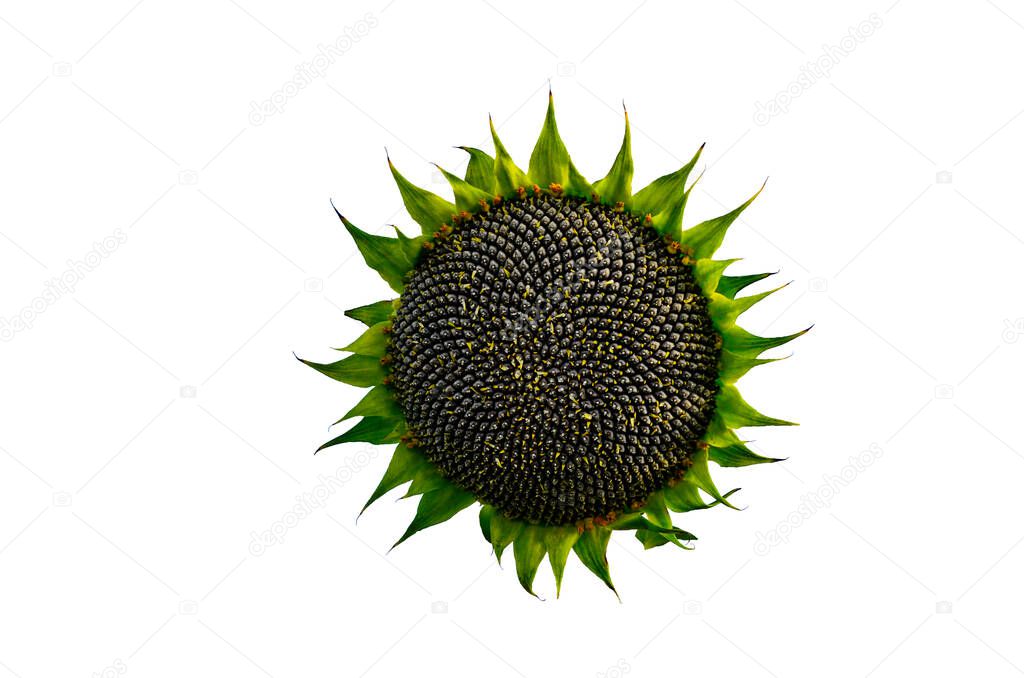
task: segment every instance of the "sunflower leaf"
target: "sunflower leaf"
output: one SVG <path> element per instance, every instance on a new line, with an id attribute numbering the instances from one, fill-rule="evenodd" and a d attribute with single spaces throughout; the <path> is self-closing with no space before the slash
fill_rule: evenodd
<path id="1" fill-rule="evenodd" d="M 739 316 L 764 299 L 787 286 L 789 282 L 778 287 L 760 293 L 733 299 L 717 293 L 711 294 L 708 306 L 709 312 L 714 320 L 721 325 L 733 324 Z"/>
<path id="2" fill-rule="evenodd" d="M 443 225 L 449 223 L 456 212 L 456 206 L 431 192 L 416 186 L 408 181 L 397 170 L 389 158 L 388 163 L 408 213 L 421 227 L 423 235 L 431 236 Z"/>

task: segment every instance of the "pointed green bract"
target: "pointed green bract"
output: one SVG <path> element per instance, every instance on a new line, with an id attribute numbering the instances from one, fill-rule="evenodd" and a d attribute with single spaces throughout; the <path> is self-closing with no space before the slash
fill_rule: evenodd
<path id="1" fill-rule="evenodd" d="M 543 532 L 544 528 L 533 525 L 526 525 L 516 536 L 513 542 L 513 552 L 516 564 L 517 576 L 524 589 L 532 595 L 536 595 L 532 588 L 537 570 L 544 557 L 546 551 L 543 539 Z"/>
<path id="2" fill-rule="evenodd" d="M 386 330 L 392 325 L 389 321 L 383 321 L 370 327 L 355 341 L 339 350 L 365 356 L 380 358 L 386 354 L 389 340 Z"/>
<path id="3" fill-rule="evenodd" d="M 568 555 L 579 538 L 579 530 L 573 525 L 545 528 L 543 534 L 544 546 L 547 552 L 549 561 L 556 583 L 556 597 L 560 596 L 561 584 Z"/>
<path id="4" fill-rule="evenodd" d="M 696 258 L 710 258 L 721 245 L 727 231 L 732 224 L 760 193 L 764 185 L 749 199 L 739 207 L 719 217 L 701 223 L 683 232 L 680 239 L 683 244 L 691 248 Z"/>
<path id="5" fill-rule="evenodd" d="M 708 452 L 707 447 L 699 448 L 692 458 L 692 465 L 686 472 L 687 477 L 702 490 L 719 502 L 731 508 L 737 508 L 727 501 L 727 496 L 720 493 L 710 475 L 708 464 Z"/>
<path id="6" fill-rule="evenodd" d="M 362 419 L 348 431 L 322 445 L 318 451 L 343 443 L 358 442 L 365 442 L 373 444 L 385 444 L 397 442 L 406 430 L 404 420 L 378 416 L 370 416 Z"/>
<path id="7" fill-rule="evenodd" d="M 381 416 L 399 419 L 404 416 L 391 390 L 387 386 L 379 385 L 371 389 L 357 404 L 335 423 L 336 424 L 353 417 L 362 416 Z"/>
<path id="8" fill-rule="evenodd" d="M 729 298 L 717 293 L 711 295 L 708 306 L 711 316 L 721 325 L 732 324 L 743 313 L 750 309 L 757 303 L 787 286 L 789 283 L 761 293 L 733 299 Z"/>
<path id="9" fill-rule="evenodd" d="M 710 297 L 720 286 L 724 270 L 739 259 L 718 260 L 706 259 L 699 259 L 693 266 L 694 274 L 702 289 L 706 297 Z"/>
<path id="10" fill-rule="evenodd" d="M 776 273 L 764 273 L 735 276 L 722 276 L 715 291 L 729 298 L 734 298 L 737 293 L 748 286 L 775 274 Z"/>
<path id="11" fill-rule="evenodd" d="M 740 467 L 750 465 L 782 461 L 782 459 L 766 457 L 755 453 L 740 442 L 726 447 L 709 447 L 709 459 L 722 467 Z"/>
<path id="12" fill-rule="evenodd" d="M 429 463 L 424 457 L 407 447 L 404 443 L 400 443 L 396 448 L 385 474 L 361 511 L 360 515 L 375 501 L 388 492 L 414 479 L 419 470 Z"/>
<path id="13" fill-rule="evenodd" d="M 378 358 L 369 356 L 353 355 L 339 361 L 328 364 L 322 364 L 309 361 L 299 358 L 300 361 L 331 378 L 356 387 L 369 387 L 377 385 L 382 382 L 386 373 Z"/>
<path id="14" fill-rule="evenodd" d="M 482 533 L 485 539 L 488 543 L 492 543 L 491 530 L 491 524 L 495 511 L 494 507 L 485 504 L 480 507 L 479 521 Z"/>
<path id="15" fill-rule="evenodd" d="M 465 174 L 465 181 L 493 197 L 496 192 L 494 159 L 484 151 L 473 147 L 461 146 L 457 148 L 465 151 L 471 156 Z"/>
<path id="16" fill-rule="evenodd" d="M 471 212 L 476 210 L 481 207 L 481 202 L 485 205 L 490 201 L 493 196 L 441 168 L 437 166 L 451 186 L 456 200 L 456 205 L 459 211 Z"/>
<path id="17" fill-rule="evenodd" d="M 726 425 L 733 429 L 748 426 L 791 426 L 796 424 L 792 422 L 766 416 L 757 411 L 742 398 L 735 386 L 729 385 L 723 385 L 717 398 L 717 411 Z"/>
<path id="18" fill-rule="evenodd" d="M 756 357 L 765 351 L 785 344 L 807 333 L 810 328 L 788 335 L 776 337 L 758 337 L 737 326 L 733 325 L 729 327 L 719 327 L 725 346 L 731 351 L 737 354 L 749 357 Z"/>
<path id="19" fill-rule="evenodd" d="M 492 546 L 496 557 L 500 565 L 503 551 L 515 538 L 524 526 L 521 522 L 508 519 L 499 512 L 495 511 L 491 518 L 489 526 Z"/>
<path id="20" fill-rule="evenodd" d="M 446 521 L 462 510 L 476 501 L 473 495 L 448 483 L 446 487 L 424 494 L 417 507 L 416 515 L 403 535 L 392 547 L 397 546 L 421 530 Z"/>
<path id="21" fill-rule="evenodd" d="M 683 214 L 689 193 L 686 187 L 686 182 L 704 147 L 702 144 L 689 163 L 678 170 L 655 180 L 632 197 L 632 211 L 643 217 L 650 215 L 659 233 L 669 236 L 676 240 L 680 239 Z"/>
<path id="22" fill-rule="evenodd" d="M 610 575 L 606 553 L 612 531 L 606 528 L 598 527 L 585 529 L 573 546 L 573 550 L 586 567 L 597 576 L 614 592 L 618 595 Z"/>
<path id="23" fill-rule="evenodd" d="M 725 383 L 733 383 L 743 376 L 754 367 L 782 360 L 782 358 L 766 359 L 748 357 L 739 355 L 724 348 L 719 359 L 719 378 Z"/>
<path id="24" fill-rule="evenodd" d="M 404 288 L 404 277 L 414 266 L 421 244 L 419 240 L 406 238 L 399 231 L 399 237 L 393 238 L 369 234 L 355 226 L 338 212 L 338 215 L 355 242 L 367 265 L 374 270 L 397 292 L 401 293 Z"/>
<path id="25" fill-rule="evenodd" d="M 549 103 L 542 130 L 530 158 L 528 176 L 531 181 L 544 189 L 554 185 L 561 186 L 569 195 L 589 197 L 594 190 L 576 169 L 573 164 L 566 148 L 558 133 L 554 110 L 553 97 L 549 94 Z"/>
<path id="26" fill-rule="evenodd" d="M 517 194 L 518 188 L 529 187 L 531 183 L 524 172 L 516 165 L 498 137 L 492 119 L 489 119 L 490 129 L 495 150 L 494 163 L 494 171 L 496 187 L 499 195 L 510 199 Z"/>
<path id="27" fill-rule="evenodd" d="M 626 208 L 630 207 L 632 200 L 632 180 L 634 168 L 631 152 L 631 138 L 628 113 L 625 113 L 625 130 L 621 147 L 607 175 L 593 184 L 593 188 L 602 203 L 614 205 L 621 202 Z"/>
<path id="28" fill-rule="evenodd" d="M 394 311 L 394 301 L 390 300 L 384 300 L 345 311 L 345 315 L 365 324 L 370 326 L 389 319 Z"/>
<path id="29" fill-rule="evenodd" d="M 408 213 L 421 226 L 422 232 L 425 236 L 431 236 L 443 225 L 450 223 L 457 210 L 454 205 L 440 197 L 407 181 L 398 171 L 389 158 L 388 163 Z"/>

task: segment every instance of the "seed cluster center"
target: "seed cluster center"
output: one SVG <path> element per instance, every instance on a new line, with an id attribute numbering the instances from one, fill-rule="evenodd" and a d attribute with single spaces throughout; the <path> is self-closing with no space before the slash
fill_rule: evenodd
<path id="1" fill-rule="evenodd" d="M 685 470 L 714 413 L 719 342 L 690 264 L 636 217 L 610 207 L 578 199 L 542 194 L 502 203 L 463 222 L 425 253 L 408 281 L 391 329 L 391 382 L 417 446 L 448 480 L 511 517 L 555 526 L 605 516 L 639 504 Z"/>

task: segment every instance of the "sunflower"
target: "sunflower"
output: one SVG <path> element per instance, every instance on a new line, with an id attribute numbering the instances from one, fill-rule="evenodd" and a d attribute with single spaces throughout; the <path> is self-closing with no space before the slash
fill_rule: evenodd
<path id="1" fill-rule="evenodd" d="M 776 290 L 738 297 L 739 291 L 771 274 L 724 275 L 735 259 L 712 259 L 727 230 L 758 194 L 728 213 L 682 230 L 683 213 L 694 183 L 687 183 L 704 147 L 683 167 L 635 193 L 628 114 L 622 145 L 606 177 L 591 183 L 576 169 L 559 135 L 550 93 L 547 114 L 526 172 L 515 164 L 491 125 L 494 155 L 466 146 L 469 162 L 463 179 L 438 167 L 453 189 L 454 203 L 413 185 L 387 160 L 409 215 L 423 228 L 420 236 L 368 234 L 337 213 L 369 267 L 377 271 L 398 296 L 345 312 L 369 328 L 343 350 L 353 355 L 329 364 L 303 362 L 335 380 L 371 390 L 338 422 L 361 417 L 357 424 L 319 449 L 345 443 L 396 444 L 389 466 L 363 510 L 383 495 L 408 483 L 404 497 L 420 497 L 414 519 L 395 545 L 477 503 L 481 530 L 499 560 L 511 544 L 519 582 L 531 595 L 537 569 L 547 555 L 558 593 L 570 551 L 614 592 L 606 552 L 613 531 L 631 530 L 646 549 L 669 544 L 688 550 L 696 536 L 673 524 L 672 514 L 730 504 L 730 492 L 720 492 L 709 474 L 709 462 L 731 467 L 780 461 L 753 453 L 734 432 L 741 427 L 791 424 L 759 413 L 742 398 L 734 383 L 751 368 L 774 360 L 760 355 L 807 332 L 768 338 L 753 335 L 736 324 L 737 317 Z"/>

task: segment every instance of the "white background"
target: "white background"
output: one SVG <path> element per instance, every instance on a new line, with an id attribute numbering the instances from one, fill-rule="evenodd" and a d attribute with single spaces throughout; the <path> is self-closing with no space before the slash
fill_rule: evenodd
<path id="1" fill-rule="evenodd" d="M 1020 485 L 1024 478 L 1019 378 L 1024 361 L 1022 180 L 1024 7 L 1009 0 L 988 2 L 692 3 L 411 2 L 285 3 L 251 0 L 105 2 L 0 4 L 0 323 L 0 676 L 538 676 L 663 676 L 670 672 L 735 676 L 1010 675 L 1023 672 Z M 329 198 L 367 230 L 412 226 L 385 167 L 384 146 L 408 178 L 444 192 L 427 160 L 462 170 L 461 143 L 490 148 L 485 117 L 492 112 L 506 145 L 525 166 L 543 115 L 550 78 L 563 134 L 578 166 L 592 179 L 603 175 L 619 147 L 624 99 L 634 125 L 635 187 L 678 167 L 706 140 L 705 175 L 688 208 L 689 225 L 739 204 L 770 175 L 767 189 L 731 232 L 721 255 L 746 257 L 735 272 L 773 270 L 794 283 L 744 317 L 758 333 L 785 333 L 816 323 L 813 332 L 779 352 L 794 358 L 756 371 L 740 383 L 752 404 L 803 426 L 752 431 L 757 450 L 789 461 L 716 474 L 746 508 L 683 515 L 677 523 L 701 537 L 693 553 L 665 547 L 645 553 L 631 535 L 617 534 L 608 552 L 622 603 L 573 559 L 559 601 L 546 564 L 538 578 L 539 602 L 494 563 L 471 510 L 383 555 L 415 511 L 413 503 L 382 500 L 355 525 L 355 515 L 388 464 L 389 448 L 347 446 L 312 456 L 331 423 L 362 395 L 299 365 L 290 352 L 323 361 L 361 330 L 341 310 L 388 297 L 386 285 L 365 269 L 332 212 Z M 323 74 L 296 91 L 285 84 L 331 42 L 344 47 Z M 296 497 L 325 492 L 325 505 L 296 520 Z M 276 529 L 283 539 L 254 554 L 251 534 Z M 251 107 L 270 98 L 284 105 L 261 118 Z M 815 76 L 808 63 L 828 64 L 829 75 Z"/>

